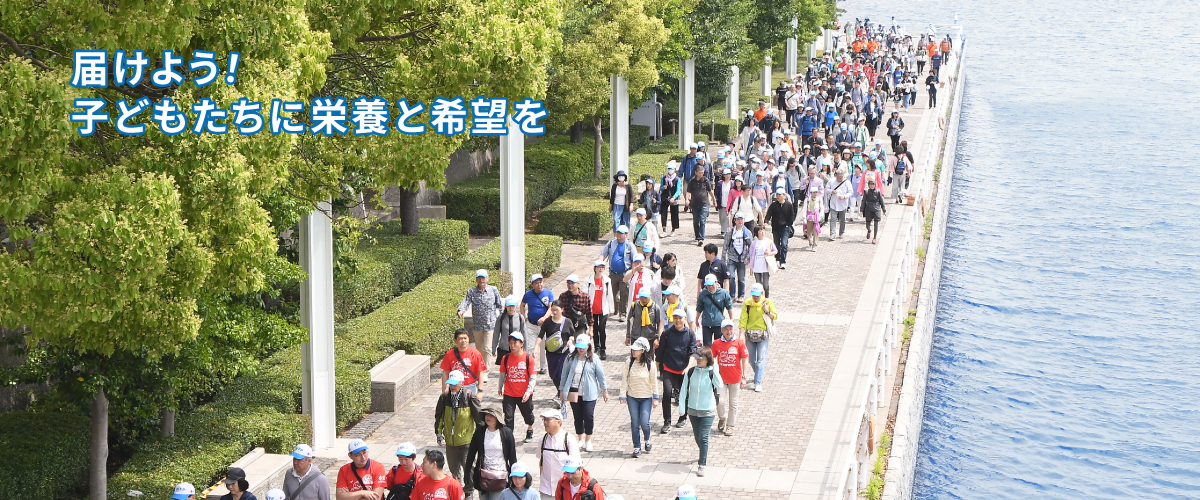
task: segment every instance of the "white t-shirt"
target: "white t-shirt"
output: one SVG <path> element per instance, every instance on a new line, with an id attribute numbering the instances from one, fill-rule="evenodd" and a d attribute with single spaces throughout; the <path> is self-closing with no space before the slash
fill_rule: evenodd
<path id="1" fill-rule="evenodd" d="M 770 247 L 771 242 L 765 238 L 761 240 L 756 240 L 756 244 L 754 245 L 755 251 L 754 259 L 753 272 L 766 272 L 769 268 L 766 259 L 765 251 Z"/>
<path id="2" fill-rule="evenodd" d="M 614 205 L 626 205 L 626 190 L 618 185 L 615 191 L 614 201 Z"/>
<path id="3" fill-rule="evenodd" d="M 582 483 L 578 484 L 580 485 L 570 485 L 570 492 L 573 498 L 576 494 L 577 494 L 582 487 Z"/>
<path id="4" fill-rule="evenodd" d="M 499 471 L 506 470 L 506 465 L 503 453 L 503 446 L 499 429 L 494 431 L 486 429 L 483 444 L 484 457 L 483 455 L 483 468 L 488 470 Z"/>
<path id="5" fill-rule="evenodd" d="M 539 493 L 553 496 L 558 483 L 563 475 L 562 469 L 566 460 L 568 453 L 551 451 L 552 450 L 568 450 L 569 455 L 580 460 L 579 447 L 575 436 L 562 427 L 557 435 L 543 435 L 543 440 L 539 442 L 545 450 L 539 450 L 542 460 L 541 475 L 539 487 Z"/>

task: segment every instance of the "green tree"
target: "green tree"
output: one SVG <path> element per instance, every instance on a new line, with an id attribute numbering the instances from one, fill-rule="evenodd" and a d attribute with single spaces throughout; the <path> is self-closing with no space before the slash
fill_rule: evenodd
<path id="1" fill-rule="evenodd" d="M 284 190 L 306 187 L 293 182 L 295 137 L 288 134 L 164 135 L 150 121 L 146 111 L 131 122 L 148 124 L 145 136 L 124 136 L 102 123 L 93 136 L 81 137 L 67 118 L 74 98 L 101 98 L 115 114 L 117 100 L 169 97 L 184 111 L 204 96 L 223 106 L 244 96 L 253 101 L 304 100 L 324 84 L 324 61 L 331 52 L 328 35 L 310 30 L 302 2 L 278 2 L 267 10 L 236 2 L 175 1 L 168 4 L 101 3 L 78 0 L 0 2 L 0 186 L 0 239 L 6 242 L 0 253 L 0 325 L 26 328 L 28 343 L 79 361 L 77 382 L 92 401 L 93 432 L 89 484 L 91 499 L 105 498 L 109 397 L 123 398 L 118 380 L 152 363 L 179 355 L 203 335 L 201 305 L 266 291 L 272 271 L 291 266 L 277 252 L 276 236 L 281 230 L 271 218 L 291 211 L 285 203 L 271 208 L 268 200 L 285 198 Z M 218 82 L 200 89 L 190 80 L 165 88 L 152 86 L 147 73 L 138 87 L 71 88 L 72 51 L 87 48 L 110 51 L 144 49 L 154 68 L 164 48 L 190 59 L 193 50 L 242 53 L 236 86 Z M 295 194 L 310 198 L 321 197 L 318 185 Z"/>
<path id="2" fill-rule="evenodd" d="M 751 0 L 699 0 L 694 9 L 687 17 L 687 22 L 691 27 L 692 38 L 687 46 L 695 60 L 696 70 L 695 92 L 699 95 L 724 94 L 728 89 L 728 83 L 731 76 L 731 66 L 738 63 L 744 50 L 749 44 L 747 33 L 754 16 L 754 6 Z"/>
<path id="3" fill-rule="evenodd" d="M 767 52 L 778 45 L 785 42 L 787 38 L 796 37 L 802 42 L 812 42 L 821 28 L 835 21 L 838 11 L 835 0 L 753 0 L 755 11 L 755 18 L 748 31 L 749 38 L 762 52 Z M 798 27 L 792 28 L 791 19 L 798 19 Z"/>
<path id="4" fill-rule="evenodd" d="M 551 128 L 562 130 L 584 120 L 590 120 L 595 135 L 594 178 L 601 178 L 603 167 L 602 157 L 603 133 L 602 126 L 611 94 L 610 75 L 620 75 L 626 79 L 630 97 L 640 96 L 658 81 L 657 56 L 669 36 L 661 19 L 649 15 L 643 0 L 566 0 L 564 7 L 561 49 L 554 54 L 549 71 L 550 79 L 547 97 Z"/>
<path id="5" fill-rule="evenodd" d="M 461 97 L 468 102 L 478 96 L 509 98 L 510 104 L 526 97 L 541 99 L 546 89 L 546 67 L 557 44 L 561 11 L 555 0 L 441 0 L 402 2 L 387 0 L 334 0 L 308 3 L 314 28 L 329 31 L 335 52 L 329 57 L 326 84 L 316 94 L 323 96 L 392 96 L 426 104 L 425 120 L 435 97 Z M 421 187 L 442 189 L 450 154 L 464 146 L 468 133 L 449 136 L 435 134 L 431 126 L 426 134 L 414 136 L 391 132 L 385 137 L 306 138 L 301 144 L 302 158 L 320 172 L 320 165 L 332 165 L 343 179 L 352 177 L 364 181 L 355 188 L 397 185 L 403 194 L 401 211 L 403 232 L 414 235 L 418 229 L 416 194 Z M 392 117 L 399 116 L 399 108 L 392 105 Z M 321 182 L 336 182 L 332 177 Z"/>

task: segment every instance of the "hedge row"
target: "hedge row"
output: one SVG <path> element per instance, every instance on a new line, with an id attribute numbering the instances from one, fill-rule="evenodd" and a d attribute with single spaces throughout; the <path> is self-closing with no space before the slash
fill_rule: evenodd
<path id="1" fill-rule="evenodd" d="M 177 482 L 188 481 L 199 486 L 212 484 L 223 476 L 228 465 L 255 447 L 265 447 L 269 453 L 283 453 L 312 436 L 308 417 L 301 415 L 300 347 L 294 346 L 268 358 L 257 372 L 237 378 L 210 403 L 178 417 L 175 437 L 146 443 L 109 481 L 109 499 L 125 498 L 127 490 L 140 490 L 150 498 L 167 498 Z M 335 380 L 337 425 L 343 429 L 366 414 L 370 403 L 369 368 L 396 350 L 437 357 L 451 345 L 451 333 L 462 324 L 454 312 L 465 290 L 473 285 L 475 268 L 498 269 L 501 261 L 498 239 L 449 263 L 410 290 L 371 313 L 338 325 L 335 338 Z M 557 237 L 527 236 L 526 266 L 529 272 L 552 272 L 560 263 L 562 239 Z M 505 289 L 509 280 L 503 272 L 494 283 Z"/>
<path id="2" fill-rule="evenodd" d="M 592 138 L 585 137 L 581 144 L 573 144 L 567 136 L 551 136 L 529 146 L 525 150 L 525 204 L 526 216 L 548 205 L 577 183 L 591 176 L 594 166 L 594 142 Z M 441 196 L 442 203 L 446 206 L 448 218 L 469 221 L 471 234 L 500 234 L 500 192 L 499 169 L 493 167 L 493 172 L 456 184 L 446 189 Z M 602 148 L 602 156 L 607 162 L 608 148 Z"/>
<path id="3" fill-rule="evenodd" d="M 737 119 L 729 119 L 725 118 L 725 103 L 720 103 L 702 112 L 697 114 L 697 119 L 700 119 L 702 123 L 701 129 L 707 132 L 712 130 L 712 139 L 722 144 L 728 142 L 730 138 L 736 137 L 738 133 L 738 127 L 741 122 Z"/>
<path id="4" fill-rule="evenodd" d="M 609 185 L 607 181 L 596 181 L 592 180 L 578 185 L 541 211 L 535 232 L 541 234 L 553 234 L 572 240 L 596 240 L 612 230 L 613 218 L 608 208 Z M 665 173 L 666 162 L 672 159 L 681 159 L 686 152 L 677 147 L 678 135 L 669 135 L 652 142 L 630 156 L 630 178 L 636 182 L 646 175 L 657 180 Z M 696 134 L 696 140 L 705 142 L 709 138 L 703 134 Z"/>
<path id="5" fill-rule="evenodd" d="M 365 314 L 378 308 L 396 296 L 412 288 L 453 258 L 466 252 L 468 244 L 468 223 L 458 220 L 421 219 L 419 232 L 415 235 L 402 235 L 400 220 L 387 221 L 368 230 L 369 238 L 346 257 L 351 264 L 345 272 L 338 275 L 334 285 L 335 320 L 342 321 Z"/>
<path id="6" fill-rule="evenodd" d="M 8 499 L 29 498 L 52 500 L 63 500 L 87 497 L 86 477 L 89 460 L 90 422 L 87 417 L 72 414 L 17 411 L 0 413 L 0 498 Z"/>
<path id="7" fill-rule="evenodd" d="M 642 125 L 631 125 L 629 135 L 630 154 L 633 154 L 640 150 L 651 142 L 650 135 L 650 127 Z"/>

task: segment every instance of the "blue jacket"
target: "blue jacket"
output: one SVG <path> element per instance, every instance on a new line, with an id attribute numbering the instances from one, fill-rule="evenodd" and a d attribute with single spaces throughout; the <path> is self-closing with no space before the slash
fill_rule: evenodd
<path id="1" fill-rule="evenodd" d="M 679 168 L 679 172 L 683 179 L 691 179 L 693 176 L 696 163 L 696 158 L 691 153 L 687 153 L 684 157 Z"/>
<path id="2" fill-rule="evenodd" d="M 561 393 L 568 393 L 574 380 L 574 371 L 577 364 L 582 361 L 584 365 L 579 389 L 580 401 L 594 401 L 600 398 L 600 390 L 607 390 L 607 383 L 602 364 L 595 355 L 592 360 L 585 360 L 577 355 L 577 351 L 565 359 L 561 376 L 559 389 Z"/>
<path id="3" fill-rule="evenodd" d="M 718 288 L 715 293 L 708 291 L 707 287 L 701 291 L 697 304 L 701 317 L 701 325 L 708 327 L 719 326 L 724 318 L 723 311 L 728 309 L 732 309 L 732 300 L 728 291 L 722 288 Z"/>
<path id="4" fill-rule="evenodd" d="M 801 135 L 809 136 L 813 134 L 814 129 L 818 126 L 819 118 L 815 113 L 810 116 L 807 113 L 799 119 Z"/>
<path id="5" fill-rule="evenodd" d="M 633 241 L 627 238 L 624 247 L 623 256 L 625 268 L 621 270 L 614 270 L 612 266 L 615 254 L 620 244 L 615 237 L 605 244 L 600 253 L 604 259 L 609 261 L 609 271 L 622 273 L 629 270 L 632 266 L 633 249 L 634 245 Z"/>

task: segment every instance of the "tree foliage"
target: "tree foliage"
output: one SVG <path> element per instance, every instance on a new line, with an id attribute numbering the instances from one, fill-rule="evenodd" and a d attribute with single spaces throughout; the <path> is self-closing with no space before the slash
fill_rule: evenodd
<path id="1" fill-rule="evenodd" d="M 744 51 L 749 44 L 747 33 L 754 16 L 754 6 L 751 0 L 699 0 L 696 4 L 694 10 L 686 17 L 692 37 L 687 46 L 695 59 L 696 73 L 695 92 L 699 95 L 721 94 L 727 92 L 731 71 L 730 67 L 739 63 Z"/>
<path id="2" fill-rule="evenodd" d="M 755 8 L 755 18 L 748 32 L 750 40 L 762 51 L 768 51 L 792 37 L 796 37 L 802 41 L 813 41 L 822 27 L 836 20 L 838 10 L 835 0 L 752 0 Z M 793 28 L 790 22 L 793 18 L 798 20 L 798 26 Z"/>

